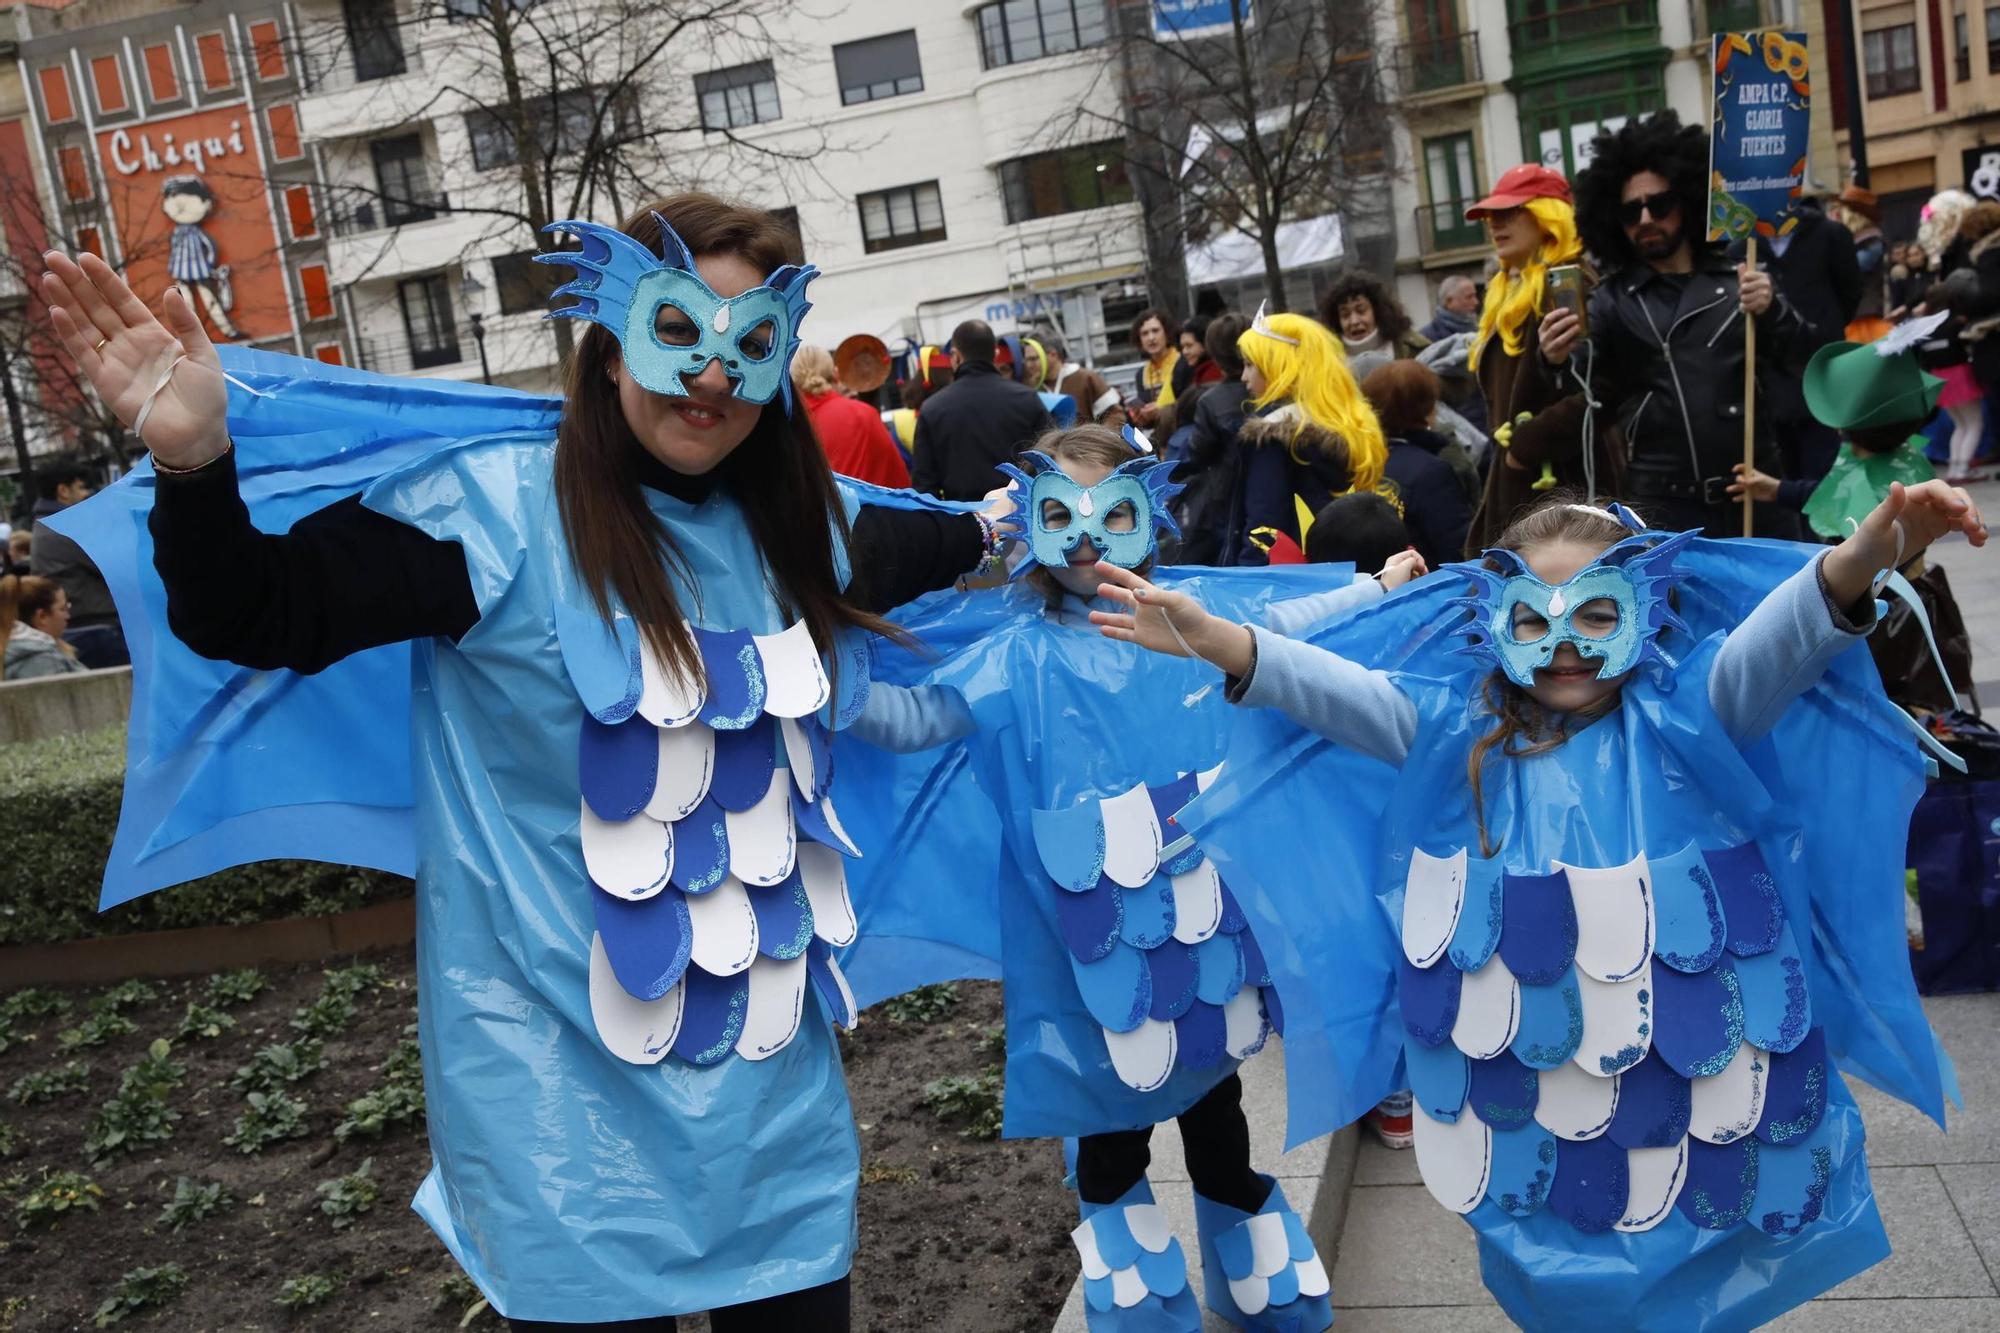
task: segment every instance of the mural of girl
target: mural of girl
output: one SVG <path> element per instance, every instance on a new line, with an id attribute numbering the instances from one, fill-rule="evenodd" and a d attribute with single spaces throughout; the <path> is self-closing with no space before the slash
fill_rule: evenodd
<path id="1" fill-rule="evenodd" d="M 233 304 L 228 265 L 218 264 L 219 252 L 216 242 L 201 226 L 215 211 L 215 197 L 206 182 L 198 175 L 181 175 L 168 178 L 162 185 L 162 210 L 175 225 L 169 241 L 168 274 L 190 294 L 191 303 L 220 338 L 235 340 L 241 336 L 226 312 Z"/>

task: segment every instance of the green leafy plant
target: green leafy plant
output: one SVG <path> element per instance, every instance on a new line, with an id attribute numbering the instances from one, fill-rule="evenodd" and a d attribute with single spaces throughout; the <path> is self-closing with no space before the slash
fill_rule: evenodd
<path id="1" fill-rule="evenodd" d="M 71 1212 L 97 1211 L 104 1196 L 104 1191 L 88 1177 L 79 1172 L 45 1173 L 36 1186 L 16 1202 L 16 1222 L 24 1229 L 53 1225 Z"/>
<path id="2" fill-rule="evenodd" d="M 99 1046 L 116 1037 L 128 1035 L 137 1030 L 132 1021 L 115 1012 L 95 1012 L 75 1026 L 61 1030 L 57 1036 L 58 1046 L 65 1050 Z"/>
<path id="3" fill-rule="evenodd" d="M 891 1021 L 899 1024 L 908 1023 L 929 1024 L 941 1021 L 956 1009 L 959 999 L 958 989 L 955 983 L 941 983 L 921 987 L 890 999 L 883 1004 L 884 1013 Z"/>
<path id="4" fill-rule="evenodd" d="M 1004 1026 L 995 1025 L 982 1028 L 974 1035 L 974 1049 L 980 1054 L 996 1060 L 1004 1060 L 1006 1049 L 1006 1036 Z"/>
<path id="5" fill-rule="evenodd" d="M 424 1101 L 421 1087 L 392 1081 L 348 1103 L 342 1118 L 335 1128 L 335 1139 L 343 1144 L 354 1138 L 378 1139 L 392 1126 L 421 1120 L 424 1115 Z"/>
<path id="6" fill-rule="evenodd" d="M 163 1208 L 158 1222 L 177 1234 L 196 1222 L 215 1215 L 235 1201 L 220 1182 L 198 1181 L 186 1176 L 179 1176 L 176 1182 L 174 1196 Z"/>
<path id="7" fill-rule="evenodd" d="M 248 1064 L 238 1067 L 230 1081 L 237 1090 L 270 1092 L 300 1081 L 324 1068 L 324 1051 L 321 1041 L 309 1038 L 293 1042 L 268 1045 L 254 1053 Z"/>
<path id="8" fill-rule="evenodd" d="M 416 1024 L 409 1024 L 404 1030 L 404 1035 L 379 1069 L 385 1081 L 393 1083 L 408 1083 L 418 1087 L 422 1085 L 421 1051 L 415 1036 Z"/>
<path id="9" fill-rule="evenodd" d="M 340 1283 L 335 1279 L 321 1274 L 308 1274 L 287 1279 L 280 1287 L 275 1303 L 289 1311 L 296 1312 L 321 1305 L 337 1292 Z"/>
<path id="10" fill-rule="evenodd" d="M 281 1091 L 249 1093 L 247 1108 L 238 1118 L 231 1134 L 224 1141 L 245 1155 L 259 1153 L 269 1144 L 303 1136 L 308 1131 L 304 1120 L 305 1106 L 303 1102 Z"/>
<path id="11" fill-rule="evenodd" d="M 72 1007 L 70 999 L 61 993 L 35 987 L 28 987 L 11 993 L 0 1001 L 0 1019 L 15 1020 L 67 1013 Z"/>
<path id="12" fill-rule="evenodd" d="M 17 1131 L 13 1125 L 4 1121 L 0 1121 L 0 1160 L 13 1156 L 17 1145 Z"/>
<path id="13" fill-rule="evenodd" d="M 146 1146 L 171 1139 L 179 1114 L 144 1086 L 124 1088 L 99 1107 L 90 1120 L 83 1145 L 84 1152 L 96 1166 Z"/>
<path id="14" fill-rule="evenodd" d="M 486 1324 L 491 1313 L 490 1304 L 476 1285 L 462 1273 L 455 1273 L 440 1279 L 437 1304 L 449 1308 L 455 1308 L 461 1311 L 457 1327 L 462 1330 Z"/>
<path id="15" fill-rule="evenodd" d="M 215 1039 L 235 1026 L 235 1020 L 220 1009 L 198 1002 L 190 1001 L 176 1033 L 178 1039 Z"/>
<path id="16" fill-rule="evenodd" d="M 17 1077 L 9 1087 L 8 1099 L 18 1105 L 28 1105 L 50 1100 L 56 1097 L 87 1090 L 89 1065 L 73 1060 L 58 1068 L 36 1071 Z"/>
<path id="17" fill-rule="evenodd" d="M 264 990 L 268 982 L 256 968 L 242 968 L 215 974 L 208 980 L 208 994 L 217 1004 L 234 1005 L 248 1003 Z"/>
<path id="18" fill-rule="evenodd" d="M 939 1120 L 962 1122 L 961 1136 L 979 1139 L 993 1139 L 999 1136 L 1002 1120 L 1002 1081 L 999 1069 L 990 1067 L 980 1074 L 971 1076 L 950 1076 L 931 1081 L 925 1087 L 922 1095 L 923 1103 Z"/>
<path id="19" fill-rule="evenodd" d="M 166 1039 L 156 1039 L 149 1045 L 147 1055 L 123 1072 L 120 1092 L 139 1092 L 160 1100 L 184 1082 L 187 1072 L 184 1066 L 171 1058 L 171 1045 Z"/>
<path id="20" fill-rule="evenodd" d="M 189 1284 L 189 1278 L 179 1265 L 170 1263 L 152 1267 L 135 1268 L 124 1273 L 114 1293 L 99 1304 L 92 1316 L 95 1327 L 103 1328 L 122 1322 L 126 1317 L 168 1304 Z"/>
<path id="21" fill-rule="evenodd" d="M 101 993 L 90 1001 L 89 1006 L 92 1013 L 117 1013 L 152 1003 L 157 997 L 157 990 L 151 983 L 137 979 L 131 979 L 121 983 Z"/>
<path id="22" fill-rule="evenodd" d="M 334 990 L 323 994 L 311 1004 L 296 1011 L 291 1020 L 292 1028 L 307 1036 L 321 1039 L 338 1035 L 353 1018 L 355 1011 L 353 999 L 348 995 Z"/>
<path id="23" fill-rule="evenodd" d="M 368 989 L 379 988 L 388 984 L 383 970 L 378 964 L 355 964 L 346 968 L 326 970 L 323 991 L 325 995 L 343 995 L 351 999 L 357 997 Z"/>
<path id="24" fill-rule="evenodd" d="M 410 881 L 397 876 L 314 862 L 265 862 L 236 867 L 121 906 L 116 912 L 98 914 L 96 894 L 75 891 L 75 886 L 100 880 L 118 824 L 125 774 L 125 730 L 121 727 L 0 746 L 0 847 L 7 848 L 7 872 L 0 893 L 0 946 L 330 914 L 411 895 Z"/>
<path id="25" fill-rule="evenodd" d="M 355 1171 L 317 1184 L 315 1191 L 320 1198 L 320 1210 L 329 1217 L 335 1230 L 347 1228 L 373 1208 L 379 1193 L 379 1185 L 372 1175 L 372 1158 L 365 1160 Z"/>
<path id="26" fill-rule="evenodd" d="M 12 1019 L 0 1015 L 0 1053 L 7 1051 L 16 1041 L 21 1039 L 21 1034 L 15 1029 Z"/>

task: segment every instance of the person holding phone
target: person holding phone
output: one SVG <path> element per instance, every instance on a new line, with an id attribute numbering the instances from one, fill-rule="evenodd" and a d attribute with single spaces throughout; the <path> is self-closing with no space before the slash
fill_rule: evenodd
<path id="1" fill-rule="evenodd" d="M 1498 448 L 1468 533 L 1467 555 L 1482 551 L 1545 491 L 1561 486 L 1584 493 L 1617 494 L 1619 458 L 1591 433 L 1583 385 L 1565 370 L 1536 356 L 1534 334 L 1551 320 L 1577 318 L 1596 279 L 1583 260 L 1569 184 L 1561 174 L 1537 165 L 1522 165 L 1503 174 L 1491 194 L 1468 209 L 1467 220 L 1484 221 L 1502 269 L 1489 283 L 1470 360 L 1488 407 L 1488 429 Z"/>
<path id="2" fill-rule="evenodd" d="M 1589 384 L 1600 438 L 1615 423 L 1623 433 L 1624 496 L 1663 529 L 1700 529 L 1712 537 L 1742 536 L 1741 502 L 1729 493 L 1735 464 L 1743 461 L 1746 325 L 1755 320 L 1758 385 L 1754 466 L 1766 475 L 1785 476 L 1775 441 L 1776 386 L 1799 377 L 1812 350 L 1812 328 L 1766 272 L 1738 263 L 1706 240 L 1709 148 L 1708 134 L 1667 111 L 1598 136 L 1576 184 L 1576 220 L 1589 252 L 1615 268 L 1589 297 L 1587 332 L 1569 311 L 1548 314 L 1538 330 L 1539 356 L 1548 367 Z M 1789 538 L 1799 533 L 1796 511 L 1758 502 L 1753 513 L 1756 535 Z"/>

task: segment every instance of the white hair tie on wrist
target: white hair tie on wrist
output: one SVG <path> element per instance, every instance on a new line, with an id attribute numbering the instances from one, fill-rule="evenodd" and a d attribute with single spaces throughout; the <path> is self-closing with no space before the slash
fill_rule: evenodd
<path id="1" fill-rule="evenodd" d="M 131 427 L 134 433 L 143 436 L 143 429 L 159 396 L 171 382 L 175 371 L 181 363 L 189 359 L 189 354 L 183 349 L 177 355 L 146 397 Z"/>

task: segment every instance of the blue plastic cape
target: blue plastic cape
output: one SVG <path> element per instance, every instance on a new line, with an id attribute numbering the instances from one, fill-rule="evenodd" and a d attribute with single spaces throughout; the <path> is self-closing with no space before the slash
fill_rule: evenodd
<path id="1" fill-rule="evenodd" d="M 114 595 L 133 659 L 135 692 L 128 733 L 126 794 L 100 897 L 103 908 L 240 863 L 279 858 L 315 859 L 414 874 L 417 862 L 410 811 L 409 645 L 391 645 L 352 656 L 313 676 L 262 671 L 199 658 L 170 634 L 147 526 L 155 479 L 149 459 L 116 485 L 46 520 L 89 550 Z M 561 412 L 559 399 L 442 380 L 398 380 L 273 354 L 223 347 L 224 368 L 253 392 L 231 388 L 229 413 L 241 494 L 257 527 L 272 533 L 463 436 L 512 431 L 552 432 Z"/>
<path id="2" fill-rule="evenodd" d="M 708 1308 L 832 1281 L 850 1264 L 858 1151 L 827 1017 L 853 1014 L 827 939 L 841 937 L 842 895 L 778 863 L 798 849 L 839 847 L 830 769 L 813 761 L 866 697 L 866 654 L 844 649 L 831 668 L 822 719 L 802 711 L 821 696 L 785 692 L 816 673 L 784 668 L 789 624 L 772 603 L 739 510 L 722 494 L 697 507 L 647 493 L 689 560 L 681 604 L 701 607 L 696 627 L 710 675 L 699 718 L 713 736 L 712 800 L 672 826 L 684 848 L 667 883 L 624 886 L 609 872 L 636 864 L 625 843 L 591 861 L 585 828 L 640 792 L 633 750 L 612 693 L 640 708 L 652 677 L 631 686 L 630 635 L 580 611 L 550 493 L 554 400 L 438 382 L 389 380 L 288 358 L 224 352 L 234 376 L 230 423 L 254 520 L 269 529 L 360 489 L 368 505 L 463 546 L 482 619 L 457 645 L 433 641 L 364 653 L 313 678 L 201 663 L 167 634 L 145 526 L 151 478 L 143 472 L 77 509 L 65 524 L 103 566 L 135 646 L 134 762 L 106 902 L 256 856 L 309 856 L 417 872 L 421 1019 L 434 1166 L 415 1205 L 500 1311 L 524 1319 L 611 1321 Z M 676 993 L 676 1043 L 613 1040 Z M 739 873 L 754 878 L 754 922 L 714 908 Z M 791 1008 L 760 1002 L 757 975 L 789 977 Z M 696 878 L 702 845 L 731 879 Z M 738 837 L 742 819 L 779 836 Z M 650 962 L 660 994 L 634 979 Z M 923 503 L 870 490 L 868 502 Z M 777 804 L 753 799 L 760 775 Z M 758 946 L 730 957 L 717 942 Z M 178 840 L 150 851 L 160 828 Z M 769 852 L 753 872 L 739 858 Z"/>
<path id="3" fill-rule="evenodd" d="M 1859 1117 L 1834 1065 L 1939 1118 L 1954 1085 L 1911 984 L 1901 926 L 1903 839 L 1923 768 L 1865 653 L 1850 650 L 1763 736 L 1738 750 L 1707 705 L 1707 678 L 1720 637 L 1816 551 L 1779 543 L 1696 541 L 1682 556 L 1680 667 L 1644 669 L 1627 684 L 1621 708 L 1549 754 L 1488 765 L 1483 809 L 1496 856 L 1483 858 L 1466 777 L 1470 743 L 1492 723 L 1466 696 L 1480 678 L 1453 655 L 1465 622 L 1450 570 L 1310 637 L 1341 656 L 1394 671 L 1421 717 L 1416 744 L 1400 774 L 1308 734 L 1273 712 L 1243 714 L 1222 777 L 1181 816 L 1237 886 L 1253 925 L 1264 912 L 1305 923 L 1267 957 L 1286 1005 L 1292 1142 L 1335 1127 L 1323 1109 L 1360 1062 L 1380 1093 L 1384 1049 L 1403 1048 L 1426 1184 L 1479 1232 L 1484 1278 L 1510 1316 L 1525 1327 L 1746 1328 L 1768 1320 L 1876 1262 L 1888 1252 L 1867 1177 Z M 1372 884 L 1386 1003 L 1363 1014 L 1324 981 L 1330 940 L 1302 911 L 1309 885 Z M 1379 1048 L 1356 1058 L 1349 1042 L 1367 1027 Z M 1648 874 L 1622 873 L 1643 854 Z"/>
<path id="4" fill-rule="evenodd" d="M 898 619 L 924 641 L 929 656 L 878 645 L 875 677 L 899 684 L 943 684 L 963 692 L 978 728 L 961 742 L 921 757 L 896 759 L 855 748 L 836 757 L 844 776 L 893 793 L 847 821 L 865 856 L 853 872 L 862 941 L 842 960 L 863 1002 L 950 974 L 988 975 L 997 956 L 1007 988 L 1006 1133 L 1011 1136 L 1079 1135 L 1150 1125 L 1184 1111 L 1264 1040 L 1257 994 L 1266 975 L 1258 940 L 1276 925 L 1253 931 L 1198 846 L 1177 848 L 1173 817 L 1220 759 L 1230 716 L 1212 671 L 1197 662 L 1162 657 L 1102 637 L 1075 598 L 1051 614 L 1038 587 L 1014 584 L 968 596 L 940 595 L 914 603 Z M 1348 585 L 1350 568 L 1320 565 L 1285 571 L 1162 571 L 1160 582 L 1194 592 L 1221 615 L 1261 621 L 1272 602 Z M 1281 1030 L 1282 1008 L 1265 993 L 1264 1009 Z M 952 911 L 938 912 L 938 895 L 949 894 Z"/>

